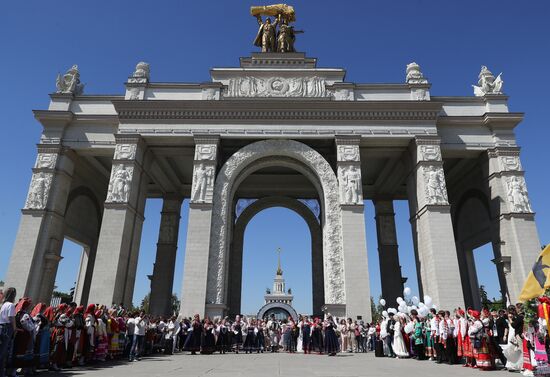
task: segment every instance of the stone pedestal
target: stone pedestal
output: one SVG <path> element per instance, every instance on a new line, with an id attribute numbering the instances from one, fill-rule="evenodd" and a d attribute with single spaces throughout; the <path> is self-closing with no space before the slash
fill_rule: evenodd
<path id="1" fill-rule="evenodd" d="M 191 199 L 189 207 L 189 212 L 182 293 L 180 316 L 191 317 L 198 313 L 202 318 L 206 312 L 206 297 L 208 274 L 208 266 L 210 247 L 210 238 L 212 218 L 212 195 L 216 174 L 218 138 L 210 136 L 201 137 L 197 136 L 195 142 L 194 173 L 193 177 Z M 215 275 L 209 278 L 215 279 Z"/>
<path id="2" fill-rule="evenodd" d="M 438 308 L 449 310 L 464 306 L 464 299 L 460 282 L 459 267 L 451 218 L 440 146 L 440 139 L 436 137 L 417 137 L 412 144 L 411 149 L 413 168 L 411 178 L 412 190 L 408 193 L 413 196 L 409 198 L 411 207 L 415 212 L 411 218 L 417 247 L 417 272 L 421 281 L 422 295 L 430 295 Z"/>
<path id="3" fill-rule="evenodd" d="M 151 280 L 150 313 L 154 315 L 162 315 L 166 316 L 174 314 L 171 307 L 171 301 L 173 290 L 174 271 L 175 267 L 180 216 L 182 199 L 178 197 L 175 198 L 165 197 L 163 203 L 156 257 L 154 265 L 153 274 Z"/>
<path id="4" fill-rule="evenodd" d="M 487 163 L 486 167 L 488 188 L 491 208 L 491 217 L 493 221 L 493 245 L 496 256 L 500 256 L 497 266 L 503 270 L 508 291 L 508 297 L 512 303 L 516 302 L 524 282 L 536 261 L 541 250 L 541 246 L 534 219 L 534 213 L 529 200 L 523 171 L 519 155 L 519 148 L 500 147 L 487 151 Z"/>
<path id="5" fill-rule="evenodd" d="M 395 223 L 395 214 L 392 200 L 383 200 L 377 199 L 374 202 L 376 216 L 375 217 L 376 222 L 380 270 L 382 292 L 382 296 L 390 306 L 394 306 L 398 297 L 402 296 L 403 288 L 403 280 L 399 260 L 398 247 Z"/>
<path id="6" fill-rule="evenodd" d="M 117 144 L 115 149 L 108 192 L 105 204 L 94 269 L 90 290 L 89 302 L 108 305 L 122 303 L 126 306 L 131 306 L 138 258 L 146 195 L 147 181 L 144 177 L 145 146 L 138 135 L 116 135 Z"/>
<path id="7" fill-rule="evenodd" d="M 342 234 L 345 274 L 346 310 L 346 316 L 355 319 L 359 316 L 369 321 L 371 320 L 370 288 L 368 268 L 363 199 L 362 190 L 361 167 L 359 145 L 360 139 L 356 137 L 337 137 L 336 141 L 337 153 L 337 165 L 342 222 Z"/>
<path id="8" fill-rule="evenodd" d="M 39 145 L 37 159 L 35 164 L 27 198 L 25 203 L 6 278 L 6 287 L 12 286 L 16 288 L 18 297 L 28 296 L 35 302 L 49 302 L 53 290 L 64 237 L 64 216 L 72 179 L 74 164 L 70 151 L 66 151 L 59 145 Z"/>

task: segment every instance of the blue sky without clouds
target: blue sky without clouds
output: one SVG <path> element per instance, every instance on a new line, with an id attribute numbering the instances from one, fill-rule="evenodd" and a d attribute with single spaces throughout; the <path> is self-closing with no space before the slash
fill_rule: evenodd
<path id="1" fill-rule="evenodd" d="M 152 81 L 200 82 L 209 80 L 209 68 L 216 66 L 236 66 L 239 58 L 255 50 L 251 43 L 258 27 L 249 13 L 249 7 L 260 3 L 245 1 L 102 1 L 86 2 L 29 0 L 16 2 L 3 2 L 0 6 L 0 71 L 3 75 L 0 93 L 1 125 L 4 137 L 0 155 L 4 171 L 0 194 L 0 279 L 4 278 L 29 183 L 41 127 L 34 119 L 31 110 L 48 108 L 48 93 L 55 90 L 55 76 L 75 64 L 79 65 L 86 94 L 119 94 L 124 92 L 123 83 L 139 60 L 150 62 Z M 403 82 L 406 64 L 416 60 L 432 84 L 431 95 L 471 95 L 481 64 L 487 65 L 495 74 L 503 72 L 505 94 L 510 95 L 510 110 L 527 113 L 525 119 L 516 130 L 531 200 L 535 211 L 541 243 L 550 243 L 549 157 L 547 153 L 550 130 L 548 118 L 550 80 L 548 73 L 550 65 L 550 3 L 545 0 L 524 2 L 464 0 L 459 2 L 418 0 L 400 1 L 357 1 L 302 0 L 293 2 L 297 15 L 297 26 L 307 31 L 298 38 L 297 49 L 317 58 L 320 66 L 347 68 L 347 82 Z M 265 288 L 271 286 L 276 264 L 276 247 L 283 247 L 282 261 L 288 286 L 292 287 L 298 311 L 311 312 L 311 260 L 310 239 L 305 221 L 289 210 L 274 208 L 261 212 L 250 222 L 245 235 L 243 286 L 243 312 L 254 312 L 261 305 Z M 152 270 L 161 206 L 160 200 L 148 200 L 134 300 L 136 304 L 149 291 L 147 276 Z M 397 224 L 401 263 L 412 289 L 417 291 L 407 202 L 396 202 Z M 375 298 L 381 293 L 373 205 L 367 201 L 365 211 L 371 291 Z M 80 247 L 66 242 L 57 283 L 61 289 L 68 290 L 75 280 Z M 480 284 L 487 284 L 490 296 L 498 296 L 498 290 L 490 247 L 476 251 Z M 174 290 L 179 294 L 182 276 L 188 205 L 184 203 Z"/>

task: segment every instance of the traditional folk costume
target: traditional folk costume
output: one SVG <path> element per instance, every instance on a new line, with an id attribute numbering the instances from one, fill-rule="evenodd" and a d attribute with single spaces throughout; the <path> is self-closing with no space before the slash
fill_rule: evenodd
<path id="1" fill-rule="evenodd" d="M 107 326 L 103 317 L 101 310 L 97 310 L 95 314 L 97 319 L 96 329 L 96 333 L 97 345 L 95 351 L 95 359 L 101 361 L 105 361 L 106 357 L 108 353 L 108 341 Z"/>
<path id="2" fill-rule="evenodd" d="M 432 327 L 433 322 L 434 318 L 431 318 L 430 320 L 426 322 L 425 341 L 425 353 L 426 357 L 430 360 L 433 360 L 434 354 L 434 337 Z"/>
<path id="3" fill-rule="evenodd" d="M 191 325 L 191 327 L 188 333 L 188 336 L 184 346 L 184 350 L 189 351 L 194 354 L 198 351 L 200 351 L 203 328 L 202 324 L 197 315 Z"/>
<path id="4" fill-rule="evenodd" d="M 34 340 L 36 329 L 35 324 L 29 312 L 31 301 L 29 298 L 22 298 L 16 306 L 16 313 L 15 320 L 17 328 L 13 345 L 13 351 L 11 363 L 7 363 L 13 368 L 23 368 L 28 370 L 34 366 Z"/>
<path id="5" fill-rule="evenodd" d="M 265 325 L 263 322 L 260 324 L 258 324 L 257 329 L 258 330 L 256 334 L 255 341 L 255 347 L 257 352 L 259 353 L 263 353 L 265 349 L 265 339 L 266 339 L 265 335 L 266 331 Z"/>
<path id="6" fill-rule="evenodd" d="M 232 328 L 232 343 L 235 351 L 237 354 L 242 347 L 243 341 L 243 323 L 239 318 L 233 323 Z"/>
<path id="7" fill-rule="evenodd" d="M 425 358 L 424 339 L 425 335 L 425 331 L 424 322 L 417 319 L 412 323 L 414 323 L 413 334 L 411 338 L 411 343 L 413 346 L 415 354 L 418 360 L 424 360 Z"/>
<path id="8" fill-rule="evenodd" d="M 30 314 L 35 324 L 35 329 L 36 335 L 34 344 L 34 366 L 37 368 L 41 367 L 46 369 L 49 365 L 50 341 L 50 322 L 45 314 L 48 313 L 53 317 L 53 309 L 48 307 L 43 303 L 38 303 Z"/>
<path id="9" fill-rule="evenodd" d="M 338 338 L 335 331 L 336 325 L 330 317 L 325 321 L 324 325 L 325 339 L 324 337 L 325 345 L 325 352 L 330 356 L 335 356 L 339 349 L 339 345 Z"/>
<path id="10" fill-rule="evenodd" d="M 445 322 L 446 339 L 444 344 L 445 348 L 446 359 L 448 363 L 452 365 L 457 363 L 457 352 L 455 338 L 455 325 L 452 319 L 446 318 L 442 320 Z"/>
<path id="11" fill-rule="evenodd" d="M 243 347 L 245 353 L 251 353 L 256 350 L 256 335 L 258 331 L 255 325 L 249 324 L 246 329 L 246 336 Z"/>
<path id="12" fill-rule="evenodd" d="M 312 346 L 311 331 L 312 324 L 308 321 L 302 321 L 300 325 L 302 336 L 302 348 L 305 354 L 310 353 L 311 353 Z"/>
<path id="13" fill-rule="evenodd" d="M 230 334 L 230 330 L 226 323 L 225 319 L 216 327 L 217 340 L 216 345 L 217 349 L 221 354 L 225 354 L 225 353 L 230 351 L 231 347 Z"/>
<path id="14" fill-rule="evenodd" d="M 206 320 L 203 327 L 203 331 L 201 337 L 201 354 L 211 354 L 215 352 L 216 346 L 216 342 L 214 333 L 215 329 L 214 325 L 208 320 Z"/>
<path id="15" fill-rule="evenodd" d="M 268 328 L 269 340 L 271 347 L 271 352 L 275 352 L 278 351 L 280 338 L 280 325 L 278 321 L 273 318 L 269 320 L 267 324 Z"/>
<path id="16" fill-rule="evenodd" d="M 468 322 L 465 316 L 465 311 L 459 308 L 458 313 L 459 317 L 457 325 L 457 356 L 460 358 L 465 358 L 465 365 L 468 366 L 471 364 L 471 358 L 473 357 L 470 339 L 468 335 Z"/>
<path id="17" fill-rule="evenodd" d="M 319 318 L 315 318 L 314 322 L 311 329 L 311 350 L 320 354 L 324 353 L 323 334 L 322 324 Z"/>
<path id="18" fill-rule="evenodd" d="M 84 318 L 83 314 L 84 310 L 84 306 L 78 306 L 73 313 L 72 318 L 74 325 L 75 339 L 74 352 L 72 358 L 73 363 L 83 364 L 81 359 L 83 351 L 84 345 L 85 331 L 86 331 Z"/>
<path id="19" fill-rule="evenodd" d="M 95 352 L 96 343 L 95 334 L 96 325 L 95 312 L 95 308 L 96 308 L 94 304 L 89 304 L 84 315 L 85 331 L 81 332 L 81 337 L 83 337 L 82 355 L 82 359 L 88 361 L 93 360 Z"/>

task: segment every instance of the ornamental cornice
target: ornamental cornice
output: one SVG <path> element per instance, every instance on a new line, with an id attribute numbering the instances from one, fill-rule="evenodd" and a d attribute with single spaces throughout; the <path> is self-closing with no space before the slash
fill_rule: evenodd
<path id="1" fill-rule="evenodd" d="M 520 148 L 518 147 L 494 147 L 496 148 L 489 149 L 487 150 L 487 154 L 489 158 L 495 158 L 501 156 L 508 156 L 515 157 L 520 155 Z"/>
<path id="2" fill-rule="evenodd" d="M 490 127 L 513 128 L 522 121 L 524 117 L 524 113 L 520 112 L 493 112 L 489 113 L 486 113 L 481 116 L 450 116 L 440 115 L 437 120 L 437 126 L 469 126 L 476 127 L 483 125 Z"/>
<path id="3" fill-rule="evenodd" d="M 441 109 L 441 103 L 431 102 L 393 101 L 336 101 L 318 100 L 290 101 L 285 99 L 277 100 L 272 99 L 265 101 L 256 99 L 252 101 L 237 100 L 205 101 L 112 101 L 119 115 L 119 119 L 124 121 L 155 120 L 167 121 L 172 120 L 222 120 L 226 121 L 235 120 L 241 121 L 252 120 L 287 120 L 294 121 L 298 120 L 333 121 L 435 121 Z"/>
<path id="4" fill-rule="evenodd" d="M 420 146 L 421 145 L 440 145 L 441 143 L 441 138 L 437 135 L 423 135 L 421 136 L 417 136 L 415 137 L 415 141 L 416 145 Z"/>

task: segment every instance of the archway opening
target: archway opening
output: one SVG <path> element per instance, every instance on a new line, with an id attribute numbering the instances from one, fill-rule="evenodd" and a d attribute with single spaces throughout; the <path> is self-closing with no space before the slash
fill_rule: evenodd
<path id="1" fill-rule="evenodd" d="M 64 238 L 61 253 L 61 258 L 58 267 L 58 271 L 52 293 L 52 302 L 55 306 L 60 303 L 68 303 L 74 301 L 80 303 L 80 297 L 76 297 L 81 295 L 82 286 L 78 287 L 83 283 L 83 277 L 79 276 L 85 273 L 85 267 L 88 256 L 89 250 L 82 245 L 68 238 Z"/>
<path id="2" fill-rule="evenodd" d="M 281 297 L 282 301 L 290 299 L 292 307 L 299 313 L 312 313 L 312 250 L 310 229 L 304 219 L 294 211 L 281 207 L 272 207 L 260 211 L 251 220 L 246 227 L 244 236 L 241 297 L 241 313 L 256 316 L 258 310 L 266 304 L 265 295 L 275 295 L 275 284 L 279 254 L 284 284 L 284 292 L 288 297 Z"/>
<path id="3" fill-rule="evenodd" d="M 495 256 L 492 245 L 490 242 L 473 250 L 473 254 L 477 278 L 477 282 L 480 302 L 482 307 L 487 307 L 490 309 L 494 307 L 502 307 L 506 304 L 502 299 L 502 295 L 496 266 L 494 262 Z"/>

